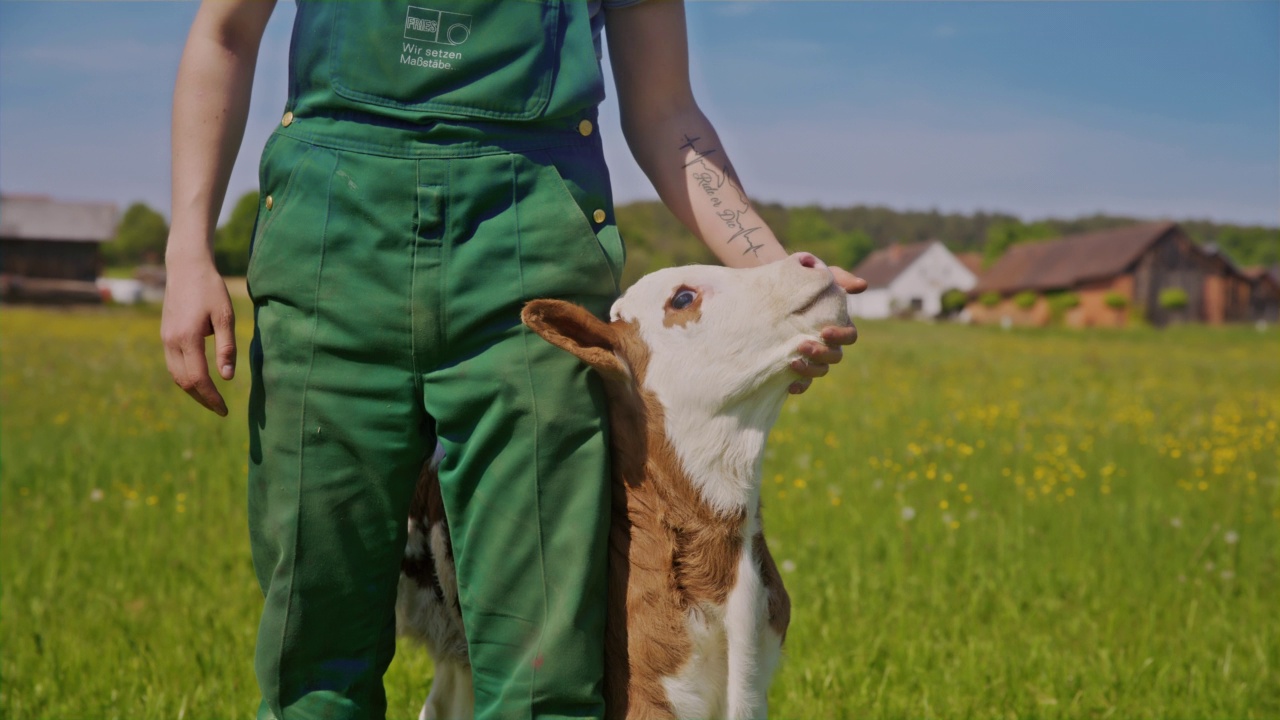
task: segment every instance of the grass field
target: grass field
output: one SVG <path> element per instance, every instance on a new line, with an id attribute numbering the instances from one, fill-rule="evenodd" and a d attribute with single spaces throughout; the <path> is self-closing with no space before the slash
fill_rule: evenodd
<path id="1" fill-rule="evenodd" d="M 1011 331 L 946 326 L 865 323 L 860 344 L 830 376 L 784 409 L 765 467 L 766 527 L 795 605 L 785 661 L 772 691 L 772 712 L 780 718 L 1280 718 L 1280 335 L 1274 330 L 1178 328 L 1165 332 Z M 227 386 L 233 419 L 220 420 L 183 396 L 163 371 L 156 309 L 109 309 L 66 312 L 5 308 L 0 312 L 3 475 L 0 481 L 0 716 L 7 718 L 247 718 L 257 705 L 251 660 L 260 596 L 252 573 L 245 526 L 246 378 Z M 386 679 L 393 717 L 415 717 L 432 672 L 424 651 L 404 644 Z M 250 328 L 241 308 L 242 367 Z"/>

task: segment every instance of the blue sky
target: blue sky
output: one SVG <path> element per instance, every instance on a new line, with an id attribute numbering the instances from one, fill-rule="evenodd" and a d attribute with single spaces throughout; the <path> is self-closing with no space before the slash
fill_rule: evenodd
<path id="1" fill-rule="evenodd" d="M 759 200 L 829 205 L 882 204 L 901 209 L 996 210 L 1031 218 L 1101 212 L 1147 217 L 1201 218 L 1280 225 L 1280 0 L 1255 2 L 690 2 L 689 11 L 692 72 L 699 101 L 716 125 L 751 195 Z M 196 5 L 164 2 L 22 2 L 0 1 L 0 192 L 45 193 L 71 199 L 144 201 L 168 213 L 169 104 L 180 51 Z M 282 1 L 263 41 L 248 131 L 228 196 L 233 197 L 256 186 L 256 155 L 282 113 L 292 4 Z M 619 202 L 655 196 L 624 147 L 611 101 L 605 101 L 602 125 Z"/>

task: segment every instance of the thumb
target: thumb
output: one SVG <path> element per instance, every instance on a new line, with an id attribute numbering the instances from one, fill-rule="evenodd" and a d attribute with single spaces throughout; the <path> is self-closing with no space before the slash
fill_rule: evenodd
<path id="1" fill-rule="evenodd" d="M 219 374 L 225 380 L 231 380 L 234 376 L 237 353 L 234 328 L 235 324 L 234 312 L 229 304 L 214 313 L 212 323 L 214 331 L 216 350 L 216 362 Z"/>
<path id="2" fill-rule="evenodd" d="M 837 285 L 850 294 L 855 294 L 863 292 L 868 286 L 867 282 L 863 279 L 841 268 L 832 266 L 830 269 Z"/>

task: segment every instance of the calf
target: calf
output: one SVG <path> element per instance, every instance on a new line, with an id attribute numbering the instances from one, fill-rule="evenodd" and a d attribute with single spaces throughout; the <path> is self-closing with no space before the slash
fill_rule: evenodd
<path id="1" fill-rule="evenodd" d="M 790 612 L 789 599 L 763 537 L 760 510 L 760 471 L 765 442 L 794 378 L 788 367 L 802 341 L 817 339 L 822 326 L 849 324 L 845 297 L 824 264 L 804 252 L 754 270 L 692 265 L 662 270 L 644 277 L 614 304 L 608 324 L 578 306 L 555 300 L 532 301 L 523 310 L 523 322 L 546 340 L 582 359 L 603 377 L 609 400 L 614 493 L 610 536 L 605 695 L 609 718 L 764 718 L 767 714 L 767 688 L 779 661 Z M 425 642 L 436 664 L 436 675 L 421 718 L 460 718 L 472 716 L 472 689 L 447 529 L 434 468 L 438 457 L 422 472 L 413 508 L 397 608 L 399 631 Z"/>

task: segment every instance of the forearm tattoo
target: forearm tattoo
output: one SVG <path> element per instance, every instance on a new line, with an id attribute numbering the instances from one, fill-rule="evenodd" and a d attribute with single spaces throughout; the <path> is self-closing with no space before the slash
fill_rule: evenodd
<path id="1" fill-rule="evenodd" d="M 752 243 L 751 234 L 762 229 L 763 225 L 752 222 L 746 217 L 751 211 L 751 206 L 731 165 L 726 161 L 718 167 L 712 159 L 721 149 L 699 147 L 700 137 L 691 137 L 687 134 L 683 136 L 684 144 L 678 149 L 692 151 L 693 156 L 684 166 L 704 193 L 727 229 L 734 231 L 725 243 L 730 245 L 741 238 L 746 244 L 743 254 L 750 253 L 758 257 L 758 250 L 765 246 Z"/>

